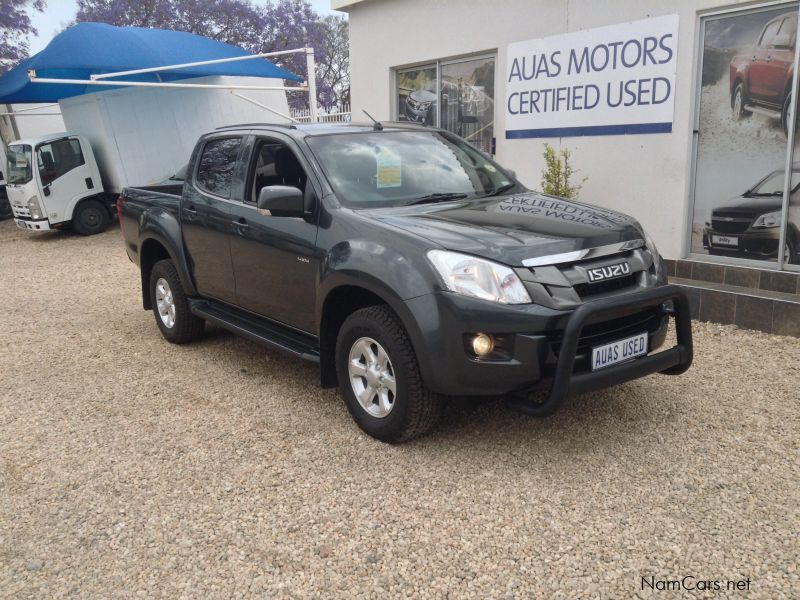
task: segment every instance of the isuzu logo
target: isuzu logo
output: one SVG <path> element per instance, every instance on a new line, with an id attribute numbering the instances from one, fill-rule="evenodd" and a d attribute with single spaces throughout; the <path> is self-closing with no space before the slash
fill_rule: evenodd
<path id="1" fill-rule="evenodd" d="M 596 282 L 621 277 L 630 274 L 631 270 L 629 264 L 625 262 L 603 267 L 592 268 L 587 270 L 590 282 Z"/>

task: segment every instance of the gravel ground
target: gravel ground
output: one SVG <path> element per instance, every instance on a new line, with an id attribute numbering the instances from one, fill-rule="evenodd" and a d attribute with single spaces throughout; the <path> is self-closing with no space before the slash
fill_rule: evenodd
<path id="1" fill-rule="evenodd" d="M 681 596 L 642 590 L 641 577 L 752 581 L 742 598 L 798 598 L 798 372 L 800 340 L 697 323 L 695 367 L 683 377 L 654 376 L 604 392 L 575 398 L 556 416 L 538 421 L 505 410 L 501 402 L 454 403 L 437 433 L 400 447 L 385 446 L 358 432 L 336 391 L 318 389 L 314 368 L 215 329 L 195 345 L 175 347 L 162 340 L 151 315 L 141 309 L 137 269 L 126 259 L 117 230 L 90 239 L 59 232 L 29 236 L 6 222 L 0 223 L 0 552 L 0 595 L 11 597 L 227 597 L 587 597 Z"/>

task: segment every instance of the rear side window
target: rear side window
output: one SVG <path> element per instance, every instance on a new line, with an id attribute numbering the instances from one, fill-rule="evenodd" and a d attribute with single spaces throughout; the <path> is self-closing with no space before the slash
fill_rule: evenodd
<path id="1" fill-rule="evenodd" d="M 79 139 L 69 138 L 56 141 L 36 147 L 37 164 L 42 184 L 47 185 L 74 169 L 85 164 L 84 157 L 82 153 Z"/>
<path id="2" fill-rule="evenodd" d="M 196 178 L 197 186 L 206 191 L 225 198 L 230 196 L 232 181 L 241 142 L 241 138 L 225 138 L 210 141 L 205 146 L 201 155 Z"/>

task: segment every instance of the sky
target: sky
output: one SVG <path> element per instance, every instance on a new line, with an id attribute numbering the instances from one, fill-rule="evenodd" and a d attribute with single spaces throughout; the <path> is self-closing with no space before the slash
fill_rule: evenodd
<path id="1" fill-rule="evenodd" d="M 62 29 L 64 25 L 73 19 L 77 11 L 77 0 L 47 0 L 47 7 L 43 14 L 34 10 L 30 12 L 34 27 L 38 30 L 38 36 L 30 38 L 30 55 L 35 54 L 44 48 L 56 33 Z M 335 12 L 330 9 L 331 0 L 308 0 L 314 9 L 321 15 L 334 13 L 345 16 L 345 13 Z M 257 4 L 263 4 L 265 0 L 253 0 Z"/>

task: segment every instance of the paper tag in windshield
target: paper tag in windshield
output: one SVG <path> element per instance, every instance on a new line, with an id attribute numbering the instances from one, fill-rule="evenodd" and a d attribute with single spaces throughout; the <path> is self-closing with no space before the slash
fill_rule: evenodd
<path id="1" fill-rule="evenodd" d="M 401 161 L 400 157 L 390 152 L 382 151 L 377 154 L 377 188 L 390 188 L 401 187 L 402 183 L 401 176 Z"/>

